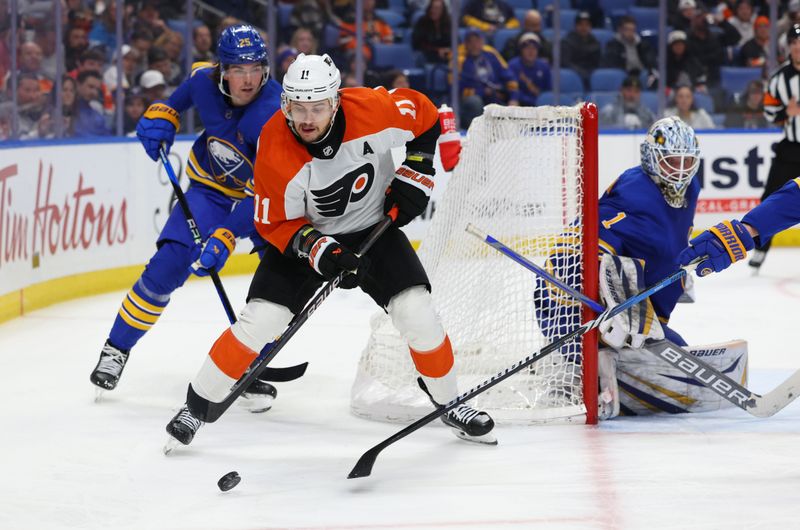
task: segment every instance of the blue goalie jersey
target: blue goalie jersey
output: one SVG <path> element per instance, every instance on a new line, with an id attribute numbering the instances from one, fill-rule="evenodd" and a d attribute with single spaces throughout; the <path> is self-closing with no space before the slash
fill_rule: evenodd
<path id="1" fill-rule="evenodd" d="M 205 129 L 192 146 L 187 167 L 187 173 L 190 179 L 215 189 L 234 199 L 240 199 L 253 193 L 253 167 L 257 144 L 262 127 L 280 108 L 281 85 L 270 78 L 254 101 L 245 106 L 237 107 L 229 104 L 212 77 L 217 66 L 209 63 L 196 63 L 190 77 L 181 84 L 168 100 L 168 104 L 179 112 L 183 112 L 192 106 L 196 108 Z"/>

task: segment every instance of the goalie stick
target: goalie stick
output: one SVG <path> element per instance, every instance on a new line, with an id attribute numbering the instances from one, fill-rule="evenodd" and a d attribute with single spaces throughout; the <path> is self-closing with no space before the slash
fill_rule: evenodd
<path id="1" fill-rule="evenodd" d="M 337 287 L 347 272 L 343 271 L 334 278 L 326 283 L 308 304 L 291 321 L 282 335 L 274 342 L 266 346 L 247 372 L 233 385 L 227 397 L 222 402 L 209 402 L 206 411 L 191 411 L 193 415 L 202 421 L 209 423 L 215 422 L 231 405 L 258 375 L 268 368 L 267 365 L 279 352 L 322 303 Z M 372 229 L 355 253 L 360 256 L 367 252 L 378 239 L 391 225 L 397 217 L 397 205 L 390 210 L 390 212 Z"/>
<path id="2" fill-rule="evenodd" d="M 186 221 L 195 244 L 202 245 L 202 239 L 199 229 L 173 168 L 167 156 L 163 143 L 159 150 L 160 157 Z M 295 366 L 278 368 L 270 368 L 262 373 L 262 379 L 266 381 L 279 382 L 287 382 L 303 377 L 308 363 L 303 363 Z M 212 267 L 209 272 L 230 324 L 236 323 L 236 317 L 223 285 L 216 269 Z"/>
<path id="3" fill-rule="evenodd" d="M 775 389 L 763 395 L 756 394 L 702 360 L 697 358 L 684 348 L 665 339 L 663 340 L 646 342 L 640 349 L 655 355 L 736 406 L 754 416 L 763 418 L 772 416 L 800 396 L 800 370 L 795 372 Z M 506 245 L 469 223 L 465 231 L 480 238 L 486 243 L 556 286 L 596 311 L 602 311 L 603 307 L 597 302 L 565 284 Z"/>
<path id="4" fill-rule="evenodd" d="M 596 328 L 602 323 L 640 302 L 656 292 L 685 276 L 687 271 L 680 269 L 653 285 L 610 309 L 606 309 L 593 320 L 589 321 L 548 345 L 524 358 L 508 368 L 457 397 L 451 401 L 409 425 L 368 450 L 360 458 L 347 477 L 351 479 L 369 476 L 377 458 L 381 451 L 467 401 L 482 393 L 492 387 L 560 348 L 572 340 Z"/>

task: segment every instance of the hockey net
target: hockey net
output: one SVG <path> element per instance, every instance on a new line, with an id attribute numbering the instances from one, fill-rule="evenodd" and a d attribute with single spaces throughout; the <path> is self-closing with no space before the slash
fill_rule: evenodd
<path id="1" fill-rule="evenodd" d="M 418 252 L 431 282 L 434 301 L 454 348 L 460 391 L 466 391 L 504 370 L 559 337 L 545 337 L 537 317 L 538 298 L 546 295 L 559 300 L 557 306 L 571 331 L 592 315 L 559 293 L 538 287 L 535 275 L 464 231 L 470 222 L 544 268 L 551 266 L 547 257 L 564 248 L 558 274 L 562 280 L 596 299 L 597 259 L 597 114 L 595 106 L 519 108 L 491 105 L 470 125 L 460 162 L 449 181 Z M 496 421 L 505 423 L 596 422 L 596 338 L 592 333 L 477 396 L 471 405 L 490 412 Z M 410 422 L 430 412 L 432 406 L 416 384 L 417 374 L 404 341 L 383 311 L 373 316 L 371 335 L 361 357 L 351 395 L 351 410 L 358 416 L 385 421 Z"/>

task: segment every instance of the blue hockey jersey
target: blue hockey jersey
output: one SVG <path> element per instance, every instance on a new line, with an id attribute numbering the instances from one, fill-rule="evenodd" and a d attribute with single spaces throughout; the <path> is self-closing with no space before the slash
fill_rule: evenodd
<path id="1" fill-rule="evenodd" d="M 280 107 L 281 85 L 270 78 L 255 100 L 245 106 L 239 107 L 230 105 L 211 77 L 217 66 L 210 63 L 195 63 L 191 76 L 184 81 L 169 98 L 167 103 L 179 113 L 195 106 L 205 129 L 192 146 L 187 167 L 187 173 L 190 179 L 220 191 L 233 198 L 239 199 L 253 194 L 253 167 L 257 144 L 262 127 Z"/>
<path id="2" fill-rule="evenodd" d="M 767 197 L 759 206 L 753 209 L 743 217 L 742 221 L 758 230 L 760 239 L 762 244 L 773 235 L 800 222 L 800 176 L 786 183 L 781 189 Z"/>
<path id="3" fill-rule="evenodd" d="M 645 260 L 645 285 L 650 286 L 679 269 L 677 258 L 680 251 L 686 247 L 693 227 L 694 214 L 700 189 L 699 179 L 693 179 L 686 193 L 687 206 L 680 208 L 673 208 L 666 203 L 659 186 L 638 166 L 627 170 L 608 188 L 599 201 L 599 251 Z M 684 289 L 683 284 L 673 283 L 650 297 L 657 315 L 662 323 L 666 323 Z"/>

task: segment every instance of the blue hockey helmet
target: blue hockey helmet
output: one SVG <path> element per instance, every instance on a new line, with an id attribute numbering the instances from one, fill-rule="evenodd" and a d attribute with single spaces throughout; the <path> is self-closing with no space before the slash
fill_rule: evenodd
<path id="1" fill-rule="evenodd" d="M 269 76 L 269 64 L 266 46 L 258 31 L 253 26 L 246 24 L 238 24 L 226 28 L 222 33 L 218 42 L 217 53 L 219 60 L 219 68 L 220 72 L 218 84 L 219 90 L 226 96 L 231 97 L 226 77 L 226 71 L 229 66 L 256 63 L 260 63 L 262 70 L 262 77 L 259 89 L 266 84 Z"/>
<path id="2" fill-rule="evenodd" d="M 221 65 L 259 63 L 268 66 L 267 47 L 259 32 L 253 26 L 246 24 L 231 25 L 223 31 L 218 42 L 217 53 Z"/>

